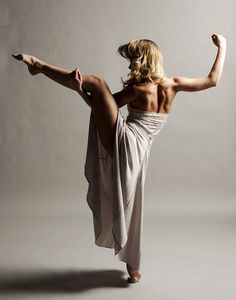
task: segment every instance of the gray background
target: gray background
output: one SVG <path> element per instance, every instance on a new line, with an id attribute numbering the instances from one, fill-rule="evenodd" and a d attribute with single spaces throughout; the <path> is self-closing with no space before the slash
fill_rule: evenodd
<path id="1" fill-rule="evenodd" d="M 48 269 L 68 268 L 77 262 L 80 267 L 120 266 L 107 251 L 91 245 L 93 240 L 92 216 L 86 202 L 87 182 L 84 176 L 84 166 L 87 144 L 90 109 L 78 94 L 51 81 L 42 75 L 31 77 L 25 65 L 11 58 L 12 53 L 28 53 L 57 66 L 72 70 L 79 66 L 83 73 L 99 74 L 104 77 L 113 93 L 122 89 L 120 78 L 128 73 L 128 63 L 116 53 L 119 45 L 132 39 L 147 38 L 154 40 L 161 48 L 164 58 L 164 65 L 167 76 L 179 75 L 189 77 L 198 77 L 208 75 L 217 50 L 211 40 L 211 34 L 221 33 L 227 38 L 227 55 L 221 80 L 218 87 L 195 93 L 179 93 L 174 101 L 168 121 L 152 146 L 145 188 L 145 201 L 144 268 L 146 272 L 141 290 L 140 285 L 136 288 L 140 297 L 149 293 L 149 299 L 217 299 L 228 296 L 236 295 L 233 283 L 235 279 L 235 215 L 236 211 L 235 158 L 236 139 L 235 134 L 235 68 L 236 64 L 235 21 L 236 4 L 234 0 L 220 1 L 183 1 L 89 0 L 85 1 L 39 0 L 0 0 L 0 92 L 1 98 L 0 121 L 0 215 L 1 219 L 0 238 L 1 247 L 0 252 L 1 278 L 10 278 L 0 292 L 10 294 L 9 299 L 13 299 L 13 291 L 24 293 L 43 291 L 61 292 L 49 278 Z M 39 268 L 35 282 L 29 285 L 12 280 L 12 273 L 8 270 L 15 270 L 13 274 L 28 274 L 25 279 L 32 278 L 32 273 L 26 273 L 27 265 L 30 270 Z M 71 278 L 59 273 L 56 280 L 70 284 Z M 93 273 L 86 276 L 84 290 L 87 282 L 97 276 Z M 124 107 L 120 109 L 125 117 L 128 110 Z M 212 278 L 212 289 L 205 286 Z M 187 261 L 186 265 L 179 265 L 179 270 L 175 264 Z M 43 265 L 46 269 L 45 274 L 41 274 Z M 102 298 L 110 296 L 108 291 Z M 156 286 L 157 277 L 160 285 Z"/>

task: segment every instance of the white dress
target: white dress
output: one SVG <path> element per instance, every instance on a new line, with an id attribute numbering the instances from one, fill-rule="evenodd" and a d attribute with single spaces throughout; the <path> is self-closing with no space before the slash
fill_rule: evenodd
<path id="1" fill-rule="evenodd" d="M 126 118 L 118 111 L 114 144 L 113 157 L 109 156 L 100 139 L 100 138 L 91 112 L 90 117 L 87 151 L 84 172 L 89 185 L 87 195 L 87 202 L 91 209 L 93 214 L 93 220 L 95 239 L 95 245 L 103 247 L 114 248 L 115 255 L 122 261 L 139 270 L 140 268 L 142 241 L 143 212 L 144 190 L 144 186 L 149 156 L 152 143 L 166 122 L 168 114 L 136 110 L 127 105 L 129 113 Z"/>

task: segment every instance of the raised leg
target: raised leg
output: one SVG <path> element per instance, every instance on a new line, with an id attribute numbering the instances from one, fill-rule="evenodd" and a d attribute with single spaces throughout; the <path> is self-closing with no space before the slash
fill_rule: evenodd
<path id="1" fill-rule="evenodd" d="M 82 88 L 86 91 L 90 93 L 91 107 L 93 117 L 100 137 L 102 143 L 104 147 L 107 151 L 110 156 L 113 157 L 113 145 L 114 141 L 116 124 L 119 108 L 109 88 L 103 78 L 99 76 L 91 75 L 83 75 Z"/>
<path id="2" fill-rule="evenodd" d="M 83 74 L 82 89 L 90 93 L 89 99 L 85 98 L 86 103 L 91 106 L 92 112 L 96 125 L 101 141 L 110 156 L 113 156 L 113 147 L 115 132 L 116 122 L 119 108 L 106 83 L 100 76 L 90 75 Z M 70 72 L 67 70 L 48 64 L 40 60 L 33 56 L 26 54 L 19 54 L 17 55 L 13 55 L 13 57 L 27 64 L 30 72 L 33 76 L 34 75 L 41 73 L 43 74 L 52 80 L 62 85 L 71 89 L 75 89 L 71 81 L 74 77 L 76 71 Z"/>

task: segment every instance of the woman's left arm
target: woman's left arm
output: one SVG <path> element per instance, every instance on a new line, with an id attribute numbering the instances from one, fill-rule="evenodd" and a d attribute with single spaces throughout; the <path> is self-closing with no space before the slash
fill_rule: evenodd
<path id="1" fill-rule="evenodd" d="M 125 105 L 134 100 L 134 93 L 135 91 L 133 87 L 129 87 L 129 88 L 122 89 L 122 90 L 111 95 L 114 97 L 114 98 L 119 108 Z"/>

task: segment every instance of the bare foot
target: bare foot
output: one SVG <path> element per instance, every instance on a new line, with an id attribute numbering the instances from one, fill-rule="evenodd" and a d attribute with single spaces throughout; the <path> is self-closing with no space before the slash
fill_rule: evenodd
<path id="1" fill-rule="evenodd" d="M 130 277 L 127 278 L 127 281 L 130 283 L 135 283 L 139 281 L 141 277 L 141 273 L 136 269 L 135 268 L 128 265 L 128 262 L 126 266 L 127 268 L 127 270 L 130 276 Z"/>

